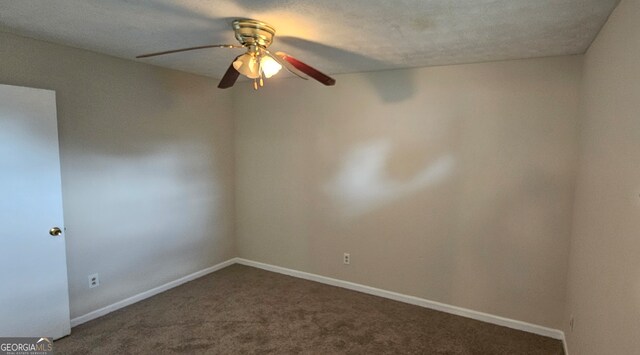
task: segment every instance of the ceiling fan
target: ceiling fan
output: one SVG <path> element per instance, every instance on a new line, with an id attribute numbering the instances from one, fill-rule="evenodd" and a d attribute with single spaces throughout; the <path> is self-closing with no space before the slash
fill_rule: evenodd
<path id="1" fill-rule="evenodd" d="M 275 35 L 275 30 L 272 26 L 260 21 L 249 19 L 235 19 L 232 24 L 236 39 L 240 42 L 240 45 L 222 44 L 207 45 L 157 52 L 136 56 L 136 58 L 144 58 L 180 52 L 210 48 L 245 48 L 247 52 L 236 57 L 229 67 L 217 87 L 224 89 L 233 86 L 240 74 L 244 75 L 253 81 L 253 85 L 256 90 L 264 85 L 264 78 L 269 78 L 279 72 L 282 67 L 293 74 L 307 81 L 307 75 L 321 83 L 328 86 L 335 85 L 335 80 L 312 67 L 283 52 L 272 52 L 267 49 L 271 44 Z"/>

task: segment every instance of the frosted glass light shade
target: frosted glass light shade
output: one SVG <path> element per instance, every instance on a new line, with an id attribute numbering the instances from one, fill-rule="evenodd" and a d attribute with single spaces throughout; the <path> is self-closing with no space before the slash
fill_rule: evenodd
<path id="1" fill-rule="evenodd" d="M 260 65 L 255 55 L 247 53 L 240 56 L 237 60 L 233 62 L 233 67 L 241 74 L 246 76 L 251 79 L 255 79 L 259 77 L 259 69 Z"/>
<path id="2" fill-rule="evenodd" d="M 269 78 L 276 74 L 281 70 L 282 66 L 270 56 L 264 56 L 261 60 L 260 64 L 263 73 L 266 78 Z"/>

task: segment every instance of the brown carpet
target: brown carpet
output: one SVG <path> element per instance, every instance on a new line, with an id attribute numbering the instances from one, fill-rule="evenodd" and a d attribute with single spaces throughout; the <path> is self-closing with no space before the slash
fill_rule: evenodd
<path id="1" fill-rule="evenodd" d="M 563 354 L 561 341 L 369 295 L 239 265 L 234 265 L 74 328 L 71 335 L 55 342 L 54 349 L 57 354 L 161 354 L 165 353 L 214 354 L 246 353 L 369 354 Z"/>

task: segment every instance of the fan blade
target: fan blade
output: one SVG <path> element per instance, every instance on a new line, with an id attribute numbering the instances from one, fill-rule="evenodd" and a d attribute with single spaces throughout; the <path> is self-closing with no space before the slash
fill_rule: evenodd
<path id="1" fill-rule="evenodd" d="M 191 47 L 187 48 L 172 50 L 152 53 L 136 56 L 136 58 L 144 58 L 162 55 L 180 52 L 195 50 L 210 48 L 243 48 L 243 46 L 237 45 L 205 45 L 203 46 Z"/>
<path id="2" fill-rule="evenodd" d="M 264 51 L 265 52 L 288 71 L 293 74 L 304 80 L 308 80 L 308 77 L 294 67 L 293 65 L 279 57 L 280 56 L 275 55 L 265 48 Z"/>
<path id="3" fill-rule="evenodd" d="M 240 74 L 233 66 L 233 62 L 234 62 L 240 57 L 236 57 L 229 67 L 225 73 L 218 86 L 218 88 L 224 89 L 232 87 L 234 85 Z"/>
<path id="4" fill-rule="evenodd" d="M 297 69 L 313 78 L 323 84 L 329 86 L 335 85 L 336 80 L 322 73 L 316 69 L 294 58 L 283 52 L 276 52 L 277 57 L 278 56 L 292 65 Z"/>

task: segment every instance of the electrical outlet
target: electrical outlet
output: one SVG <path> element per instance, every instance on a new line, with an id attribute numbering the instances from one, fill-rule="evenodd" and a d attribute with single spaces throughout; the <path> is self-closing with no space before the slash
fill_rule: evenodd
<path id="1" fill-rule="evenodd" d="M 346 264 L 350 264 L 350 254 L 348 253 L 344 253 L 343 258 L 343 263 Z"/>
<path id="2" fill-rule="evenodd" d="M 574 328 L 574 318 L 575 317 L 571 316 L 569 322 L 570 331 L 573 332 Z"/>
<path id="3" fill-rule="evenodd" d="M 89 284 L 89 288 L 94 288 L 99 286 L 99 275 L 100 274 L 96 273 L 88 276 Z"/>

